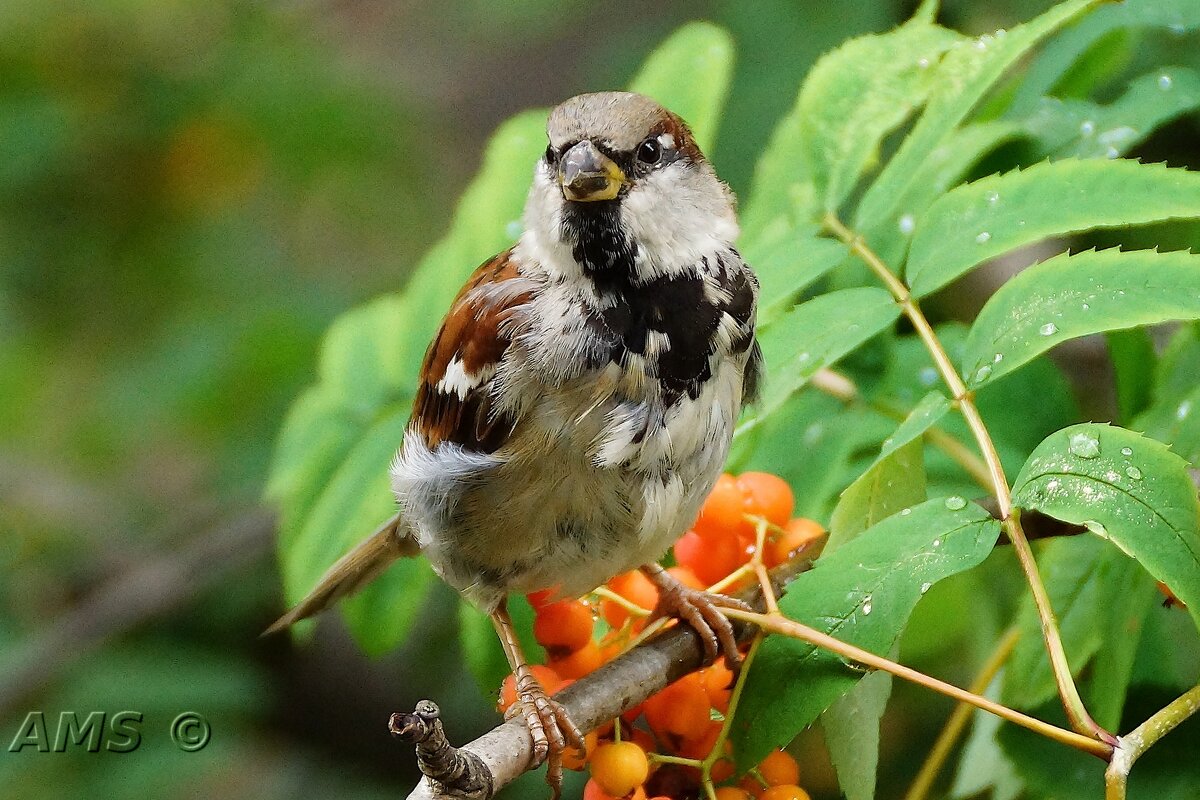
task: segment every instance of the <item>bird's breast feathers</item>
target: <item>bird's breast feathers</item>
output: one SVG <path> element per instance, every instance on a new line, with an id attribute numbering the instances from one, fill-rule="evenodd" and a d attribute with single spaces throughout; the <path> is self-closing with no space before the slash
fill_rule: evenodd
<path id="1" fill-rule="evenodd" d="M 524 257 L 520 245 L 482 264 L 460 292 L 426 355 L 409 431 L 392 470 L 393 487 L 443 577 L 470 596 L 490 602 L 477 587 L 519 588 L 518 573 L 528 573 L 527 586 L 542 581 L 537 564 L 564 566 L 572 557 L 595 568 L 572 567 L 584 592 L 621 569 L 656 557 L 690 522 L 723 464 L 746 387 L 758 369 L 753 333 L 757 281 L 730 246 L 704 255 L 696 266 L 615 293 L 598 291 L 592 281 L 552 276 Z M 530 564 L 513 558 L 513 549 L 530 551 Z M 494 537 L 479 535 L 484 525 L 500 529 Z"/>

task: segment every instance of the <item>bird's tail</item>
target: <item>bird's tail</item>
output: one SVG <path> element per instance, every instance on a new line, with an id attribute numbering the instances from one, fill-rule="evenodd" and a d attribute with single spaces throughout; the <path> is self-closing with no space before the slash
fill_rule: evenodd
<path id="1" fill-rule="evenodd" d="M 411 529 L 398 513 L 369 537 L 331 566 L 309 594 L 264 631 L 264 635 L 275 633 L 324 610 L 338 600 L 356 592 L 376 577 L 396 559 L 418 555 L 420 548 Z"/>

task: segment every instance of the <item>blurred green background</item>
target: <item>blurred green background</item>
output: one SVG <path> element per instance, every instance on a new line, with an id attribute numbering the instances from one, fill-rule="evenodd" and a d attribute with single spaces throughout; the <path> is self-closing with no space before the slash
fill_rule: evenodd
<path id="1" fill-rule="evenodd" d="M 254 798 L 403 796 L 414 780 L 411 752 L 385 735 L 386 716 L 427 695 L 440 701 L 457 742 L 493 726 L 496 714 L 459 665 L 453 593 L 435 592 L 416 636 L 399 652 L 375 662 L 362 658 L 332 615 L 306 646 L 257 635 L 282 609 L 269 518 L 258 502 L 275 434 L 290 399 L 313 379 L 317 338 L 339 311 L 404 284 L 408 270 L 442 230 L 491 130 L 510 114 L 585 91 L 621 87 L 652 47 L 681 23 L 702 17 L 726 26 L 738 45 L 738 63 L 726 121 L 712 159 L 737 192 L 745 192 L 757 153 L 815 57 L 849 36 L 888 28 L 910 15 L 916 3 L 893 0 L 660 3 L 354 1 L 4 0 L 0 6 L 0 525 L 0 783 L 8 797 L 55 797 L 79 794 Z M 44 710 L 52 739 L 60 710 L 142 711 L 142 747 L 130 754 L 6 752 L 29 710 Z M 885 736 L 881 797 L 897 795 L 949 708 L 939 697 L 898 695 L 904 737 Z M 1010 26 L 1051 5 L 1045 0 L 947 1 L 940 20 L 972 34 Z M 176 713 L 190 710 L 212 723 L 212 744 L 196 754 L 179 751 L 166 732 Z M 827 768 L 814 762 L 805 783 L 828 788 Z M 1172 136 L 1196 142 L 1194 119 Z"/>

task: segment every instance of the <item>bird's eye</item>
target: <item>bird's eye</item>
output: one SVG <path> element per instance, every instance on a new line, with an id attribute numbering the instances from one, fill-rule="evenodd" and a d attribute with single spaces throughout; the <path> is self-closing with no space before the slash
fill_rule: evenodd
<path id="1" fill-rule="evenodd" d="M 552 166 L 557 162 L 558 154 L 553 145 L 548 145 L 545 152 L 544 157 L 547 164 Z"/>
<path id="2" fill-rule="evenodd" d="M 662 148 L 661 144 L 657 138 L 652 137 L 647 139 L 642 142 L 637 151 L 637 159 L 645 164 L 651 165 L 656 163 L 660 160 L 662 153 Z"/>

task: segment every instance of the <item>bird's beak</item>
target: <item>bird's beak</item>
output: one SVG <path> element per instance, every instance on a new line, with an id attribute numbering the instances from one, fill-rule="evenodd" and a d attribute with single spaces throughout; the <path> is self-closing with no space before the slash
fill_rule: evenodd
<path id="1" fill-rule="evenodd" d="M 614 161 L 599 151 L 591 141 L 585 139 L 574 146 L 564 154 L 560 162 L 559 179 L 565 199 L 581 202 L 615 199 L 627 178 Z"/>

